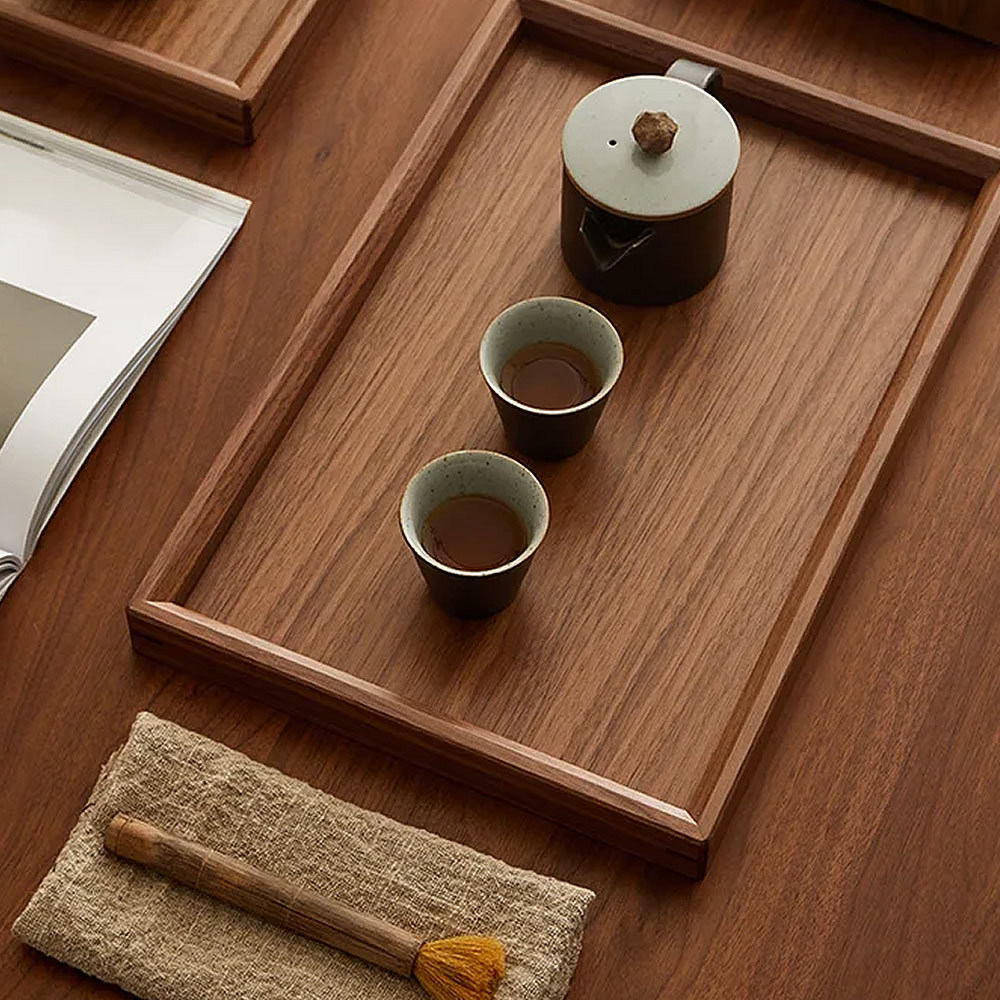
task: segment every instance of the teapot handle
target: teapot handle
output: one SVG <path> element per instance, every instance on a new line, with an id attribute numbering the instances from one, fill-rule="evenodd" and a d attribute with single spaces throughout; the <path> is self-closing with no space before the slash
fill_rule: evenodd
<path id="1" fill-rule="evenodd" d="M 722 74 L 718 68 L 683 58 L 674 61 L 666 71 L 665 76 L 685 81 L 699 87 L 718 99 L 722 84 Z"/>

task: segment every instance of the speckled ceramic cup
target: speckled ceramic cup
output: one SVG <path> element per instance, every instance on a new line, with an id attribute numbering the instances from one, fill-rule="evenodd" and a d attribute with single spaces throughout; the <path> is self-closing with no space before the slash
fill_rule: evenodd
<path id="1" fill-rule="evenodd" d="M 433 597 L 445 611 L 463 618 L 487 617 L 501 610 L 513 601 L 548 527 L 549 504 L 541 483 L 527 468 L 509 457 L 489 451 L 458 451 L 440 457 L 426 465 L 410 480 L 400 504 L 400 522 L 403 535 L 415 558 Z M 527 545 L 515 559 L 491 569 L 475 571 L 458 569 L 438 561 L 424 547 L 421 537 L 427 516 L 440 504 L 452 498 L 468 495 L 488 496 L 503 502 L 515 512 L 526 530 Z"/>
<path id="2" fill-rule="evenodd" d="M 521 301 L 508 308 L 493 321 L 482 339 L 480 350 L 480 367 L 512 447 L 525 454 L 541 459 L 560 459 L 579 451 L 590 439 L 623 366 L 624 358 L 622 343 L 614 326 L 604 315 L 584 303 L 562 297 L 541 297 Z M 512 356 L 529 345 L 548 342 L 565 344 L 576 348 L 589 358 L 601 380 L 599 391 L 591 399 L 567 409 L 539 409 L 521 402 L 501 389 L 500 378 L 503 367 Z"/>

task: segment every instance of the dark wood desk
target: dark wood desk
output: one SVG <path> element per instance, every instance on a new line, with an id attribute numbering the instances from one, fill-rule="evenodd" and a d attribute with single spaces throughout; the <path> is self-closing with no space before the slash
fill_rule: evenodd
<path id="1" fill-rule="evenodd" d="M 705 882 L 691 884 L 495 801 L 133 656 L 128 643 L 123 606 L 341 245 L 385 176 L 485 9 L 487 0 L 446 0 L 422 6 L 371 0 L 347 5 L 303 62 L 261 140 L 250 150 L 230 146 L 12 62 L 0 63 L 0 105 L 13 112 L 250 196 L 256 201 L 247 226 L 87 464 L 55 516 L 31 565 L 0 606 L 0 997 L 21 1000 L 121 995 L 20 946 L 6 932 L 62 844 L 103 761 L 141 708 L 148 708 L 347 798 L 521 864 L 589 885 L 598 892 L 572 997 L 766 998 L 993 998 L 1000 992 L 1000 669 L 1000 505 L 996 500 L 1000 463 L 1000 253 L 994 254 L 956 348 L 926 406 L 752 775 Z M 751 0 L 613 0 L 613 9 L 855 95 L 992 142 L 1000 142 L 1000 56 L 994 50 L 853 0 L 756 3 Z"/>

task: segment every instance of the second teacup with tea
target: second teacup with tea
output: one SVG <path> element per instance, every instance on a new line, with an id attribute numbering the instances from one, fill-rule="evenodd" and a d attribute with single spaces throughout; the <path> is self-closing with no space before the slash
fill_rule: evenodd
<path id="1" fill-rule="evenodd" d="M 535 476 L 516 460 L 494 452 L 467 450 L 446 454 L 425 465 L 408 483 L 400 507 L 400 527 L 435 600 L 444 610 L 461 617 L 484 617 L 494 614 L 513 601 L 548 527 L 549 507 L 545 491 Z"/>
<path id="2" fill-rule="evenodd" d="M 589 441 L 623 365 L 623 348 L 616 330 L 608 319 L 587 304 L 561 297 L 539 297 L 516 303 L 499 315 L 485 332 L 480 349 L 480 367 L 512 447 L 525 454 L 542 459 L 559 459 L 577 452 Z"/>

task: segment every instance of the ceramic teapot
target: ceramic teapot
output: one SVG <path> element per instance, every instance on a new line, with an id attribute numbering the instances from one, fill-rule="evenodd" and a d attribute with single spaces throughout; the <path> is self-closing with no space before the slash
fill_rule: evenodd
<path id="1" fill-rule="evenodd" d="M 719 83 L 718 69 L 679 59 L 664 76 L 644 75 L 620 78 L 599 87 L 580 100 L 567 119 L 562 136 L 563 175 L 561 241 L 563 256 L 574 276 L 591 290 L 612 301 L 638 305 L 666 304 L 686 298 L 703 288 L 717 274 L 726 253 L 733 179 L 740 156 L 740 136 L 731 115 L 712 93 Z"/>

